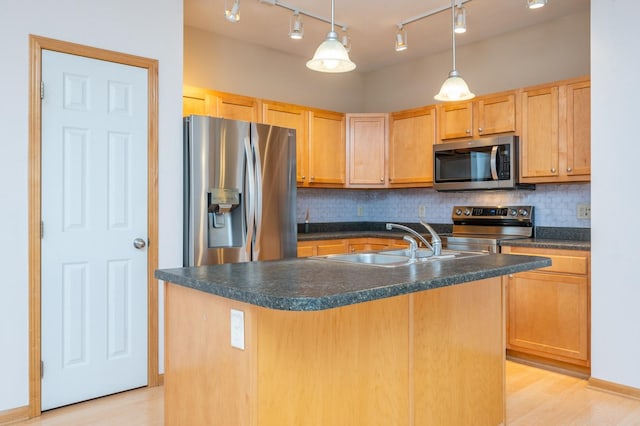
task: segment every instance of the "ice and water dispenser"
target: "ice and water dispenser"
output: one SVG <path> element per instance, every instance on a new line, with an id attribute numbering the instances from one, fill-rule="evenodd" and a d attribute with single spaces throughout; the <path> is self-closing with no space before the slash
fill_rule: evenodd
<path id="1" fill-rule="evenodd" d="M 244 222 L 243 208 L 241 208 L 241 195 L 240 191 L 236 189 L 215 188 L 208 190 L 208 198 L 207 202 L 208 208 L 208 220 L 207 239 L 209 248 L 241 247 L 246 237 Z"/>

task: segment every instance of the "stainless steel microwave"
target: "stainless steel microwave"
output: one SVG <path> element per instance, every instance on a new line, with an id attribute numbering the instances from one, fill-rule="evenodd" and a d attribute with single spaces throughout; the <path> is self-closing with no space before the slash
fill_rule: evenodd
<path id="1" fill-rule="evenodd" d="M 495 137 L 468 141 L 437 144 L 433 146 L 434 176 L 434 188 L 439 191 L 497 190 L 510 189 L 534 189 L 534 185 L 521 185 L 518 181 L 518 137 L 513 135 Z"/>

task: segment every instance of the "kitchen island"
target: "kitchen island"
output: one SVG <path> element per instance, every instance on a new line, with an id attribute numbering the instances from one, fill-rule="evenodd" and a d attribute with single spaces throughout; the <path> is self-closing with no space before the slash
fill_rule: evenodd
<path id="1" fill-rule="evenodd" d="M 547 258 L 525 256 L 489 255 L 422 263 L 393 268 L 332 263 L 311 258 L 163 270 L 156 271 L 156 277 L 165 281 L 165 421 L 167 425 L 440 425 L 494 425 L 504 423 L 505 396 L 504 391 L 504 294 L 500 276 L 551 265 Z"/>

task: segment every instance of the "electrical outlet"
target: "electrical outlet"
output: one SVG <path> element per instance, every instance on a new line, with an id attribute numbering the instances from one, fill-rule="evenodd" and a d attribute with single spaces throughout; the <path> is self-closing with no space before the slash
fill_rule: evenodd
<path id="1" fill-rule="evenodd" d="M 426 206 L 422 205 L 420 205 L 418 209 L 418 216 L 421 218 L 425 218 L 426 216 Z"/>
<path id="2" fill-rule="evenodd" d="M 590 204 L 578 204 L 577 207 L 577 218 L 580 219 L 590 219 L 591 217 L 591 209 Z"/>
<path id="3" fill-rule="evenodd" d="M 364 206 L 360 205 L 358 205 L 357 208 L 357 216 L 360 217 L 364 216 Z"/>
<path id="4" fill-rule="evenodd" d="M 239 310 L 231 309 L 230 316 L 230 342 L 231 346 L 239 349 L 243 350 L 245 349 L 244 326 L 244 312 Z"/>

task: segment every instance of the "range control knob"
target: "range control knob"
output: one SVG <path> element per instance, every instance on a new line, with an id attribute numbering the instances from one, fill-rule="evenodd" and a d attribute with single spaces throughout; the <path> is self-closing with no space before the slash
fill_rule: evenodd
<path id="1" fill-rule="evenodd" d="M 459 216 L 462 215 L 462 210 L 458 208 L 457 210 L 456 208 L 455 215 Z"/>
<path id="2" fill-rule="evenodd" d="M 510 211 L 510 215 L 513 216 L 517 216 L 518 212 L 517 209 L 511 209 Z"/>
<path id="3" fill-rule="evenodd" d="M 471 215 L 471 211 L 470 209 L 466 209 L 464 212 L 465 217 L 466 216 L 470 216 Z"/>
<path id="4" fill-rule="evenodd" d="M 520 215 L 525 217 L 528 216 L 528 211 L 525 209 L 521 208 L 520 210 L 519 208 L 519 213 Z"/>

